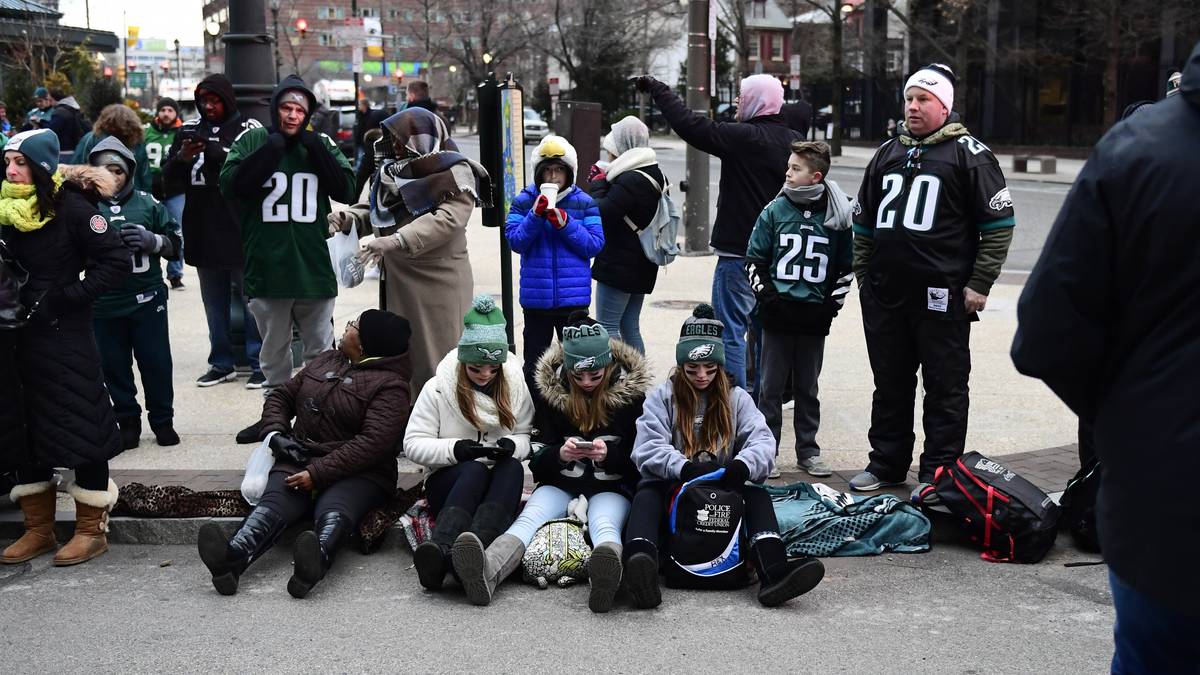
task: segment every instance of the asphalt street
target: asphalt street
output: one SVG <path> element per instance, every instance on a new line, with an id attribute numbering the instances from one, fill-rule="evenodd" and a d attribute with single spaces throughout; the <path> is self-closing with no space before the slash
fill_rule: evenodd
<path id="1" fill-rule="evenodd" d="M 370 557 L 346 551 L 329 577 L 305 600 L 293 600 L 285 590 L 291 567 L 290 542 L 285 540 L 246 573 L 237 597 L 221 597 L 212 588 L 192 546 L 115 546 L 103 559 L 74 568 L 53 568 L 45 556 L 28 565 L 0 568 L 0 645 L 8 672 L 171 673 L 212 672 L 650 672 L 1105 673 L 1111 653 L 1112 608 L 1103 566 L 1063 567 L 1066 562 L 1086 560 L 1062 541 L 1045 562 L 1034 566 L 986 563 L 964 547 L 938 545 L 931 553 L 827 560 L 826 580 L 809 594 L 773 610 L 759 607 L 751 589 L 725 592 L 664 591 L 664 605 L 652 611 L 634 611 L 623 601 L 608 615 L 593 615 L 586 607 L 586 586 L 540 590 L 514 578 L 500 588 L 492 607 L 472 607 L 457 588 L 436 595 L 425 591 L 418 584 L 409 553 L 393 539 Z"/>
<path id="2" fill-rule="evenodd" d="M 1069 190 L 1069 185 L 1022 179 L 1006 170 L 1006 177 L 1013 197 L 1017 223 L 1005 270 L 1007 274 L 1025 275 L 1034 265 L 1044 244 L 1050 228 Z M 673 184 L 685 178 L 685 150 L 659 142 L 659 136 L 652 140 L 662 169 Z M 863 168 L 840 166 L 841 158 L 834 158 L 830 176 L 849 194 L 857 194 L 862 180 Z M 721 161 L 710 157 L 710 191 L 711 217 L 715 217 Z M 478 158 L 478 136 L 456 138 L 465 154 Z M 530 145 L 525 148 L 527 153 L 534 147 Z M 683 197 L 676 191 L 677 200 Z"/>

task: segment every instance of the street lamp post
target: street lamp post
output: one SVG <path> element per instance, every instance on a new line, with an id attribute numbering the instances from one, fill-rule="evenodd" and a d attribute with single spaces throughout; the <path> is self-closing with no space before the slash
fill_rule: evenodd
<path id="1" fill-rule="evenodd" d="M 280 0 L 271 0 L 269 5 L 272 16 L 273 40 L 273 52 L 275 68 L 275 78 L 277 83 L 280 80 L 282 67 L 281 56 L 279 48 L 279 41 L 278 18 L 281 4 Z"/>
<path id="2" fill-rule="evenodd" d="M 179 39 L 174 39 L 174 46 L 176 58 L 176 79 L 178 94 L 177 104 L 183 97 L 183 86 L 182 79 L 183 75 L 181 57 L 181 43 Z"/>
<path id="3" fill-rule="evenodd" d="M 710 70 L 709 2 L 705 0 L 690 0 L 688 11 L 687 107 L 695 114 L 709 118 L 711 109 Z M 685 252 L 691 254 L 706 254 L 709 249 L 710 221 L 709 216 L 709 155 L 689 144 L 686 150 L 686 171 L 687 185 L 685 203 Z"/>

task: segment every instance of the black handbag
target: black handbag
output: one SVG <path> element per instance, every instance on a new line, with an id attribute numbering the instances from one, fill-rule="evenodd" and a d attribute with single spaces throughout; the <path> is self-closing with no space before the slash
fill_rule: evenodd
<path id="1" fill-rule="evenodd" d="M 4 242 L 0 239 L 0 330 L 11 330 L 23 327 L 28 319 L 28 313 L 21 299 L 21 289 L 28 282 L 29 274 L 16 260 Z"/>

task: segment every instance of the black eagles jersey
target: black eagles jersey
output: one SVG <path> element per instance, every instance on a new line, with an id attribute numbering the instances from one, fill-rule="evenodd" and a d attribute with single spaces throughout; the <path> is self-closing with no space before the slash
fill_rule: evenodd
<path id="1" fill-rule="evenodd" d="M 867 276 L 874 296 L 892 303 L 923 304 L 932 310 L 946 312 L 938 304 L 960 296 L 973 271 L 980 232 L 1015 226 L 1012 199 L 1000 166 L 990 149 L 968 134 L 930 145 L 906 146 L 894 138 L 881 146 L 866 169 L 854 215 L 854 233 L 874 239 L 874 249 L 867 266 Z"/>

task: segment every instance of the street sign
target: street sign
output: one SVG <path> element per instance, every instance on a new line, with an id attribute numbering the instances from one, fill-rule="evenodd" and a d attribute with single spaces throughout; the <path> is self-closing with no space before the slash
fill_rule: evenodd
<path id="1" fill-rule="evenodd" d="M 789 61 L 790 73 L 793 77 L 799 75 L 801 71 L 801 56 L 798 54 L 792 54 Z"/>
<path id="2" fill-rule="evenodd" d="M 363 73 L 363 47 L 356 46 L 352 48 L 352 73 Z"/>
<path id="3" fill-rule="evenodd" d="M 789 83 L 789 88 L 794 91 L 801 89 L 801 81 L 799 77 L 791 77 Z"/>
<path id="4" fill-rule="evenodd" d="M 553 77 L 548 79 L 549 91 L 549 96 L 556 96 L 560 94 L 560 89 L 559 78 Z"/>
<path id="5" fill-rule="evenodd" d="M 147 86 L 148 73 L 144 72 L 128 72 L 128 86 L 132 88 L 142 89 Z"/>

